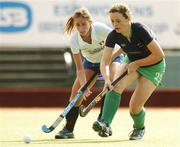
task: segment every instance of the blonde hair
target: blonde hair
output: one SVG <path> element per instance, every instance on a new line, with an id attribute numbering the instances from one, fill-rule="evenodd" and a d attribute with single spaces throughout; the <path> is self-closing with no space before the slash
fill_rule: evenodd
<path id="1" fill-rule="evenodd" d="M 126 19 L 127 19 L 131 20 L 132 18 L 132 14 L 128 6 L 128 5 L 121 3 L 117 3 L 113 5 L 110 9 L 108 13 L 113 13 L 117 12 L 121 14 L 122 14 L 122 16 Z"/>
<path id="2" fill-rule="evenodd" d="M 77 18 L 81 17 L 86 19 L 90 22 L 94 21 L 92 19 L 92 17 L 89 11 L 85 8 L 79 8 L 81 9 L 77 9 L 74 13 L 68 20 L 65 26 L 65 31 L 67 34 L 71 34 L 72 30 L 73 32 L 74 26 L 74 19 Z"/>

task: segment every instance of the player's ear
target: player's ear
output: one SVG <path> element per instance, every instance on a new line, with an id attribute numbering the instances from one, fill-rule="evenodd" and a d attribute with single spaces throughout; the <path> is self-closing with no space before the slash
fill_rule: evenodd
<path id="1" fill-rule="evenodd" d="M 90 25 L 92 25 L 93 21 L 89 20 Z"/>

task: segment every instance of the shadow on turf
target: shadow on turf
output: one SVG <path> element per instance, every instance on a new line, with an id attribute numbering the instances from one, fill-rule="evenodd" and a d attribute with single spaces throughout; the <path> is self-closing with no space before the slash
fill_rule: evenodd
<path id="1" fill-rule="evenodd" d="M 45 143 L 50 144 L 67 144 L 71 143 L 75 144 L 75 143 L 79 144 L 83 143 L 81 144 L 86 143 L 97 143 L 95 144 L 100 143 L 117 143 L 129 141 L 128 139 L 120 140 L 122 139 L 115 139 L 105 138 L 107 139 L 103 138 L 105 139 L 64 139 L 62 140 L 58 139 L 60 140 L 54 139 L 38 140 L 32 140 L 31 144 L 47 144 Z M 24 143 L 24 141 L 14 141 L 16 140 L 12 141 L 14 140 L 9 141 L 7 140 L 3 140 L 5 141 L 0 141 L 2 143 Z"/>

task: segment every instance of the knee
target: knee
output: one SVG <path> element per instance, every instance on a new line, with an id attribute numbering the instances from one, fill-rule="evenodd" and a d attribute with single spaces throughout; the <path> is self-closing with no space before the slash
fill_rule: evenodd
<path id="1" fill-rule="evenodd" d="M 122 95 L 123 89 L 122 89 L 117 86 L 113 88 L 113 92 L 114 91 L 120 94 L 121 95 Z"/>

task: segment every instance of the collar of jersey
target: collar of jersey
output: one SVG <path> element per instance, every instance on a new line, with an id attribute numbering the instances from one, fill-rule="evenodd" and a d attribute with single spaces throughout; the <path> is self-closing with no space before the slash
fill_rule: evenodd
<path id="1" fill-rule="evenodd" d="M 91 35 L 92 43 L 90 44 L 84 41 L 83 40 L 80 35 L 78 32 L 78 38 L 80 46 L 83 45 L 89 45 L 93 44 L 93 42 L 96 37 L 94 25 L 91 25 L 92 29 L 91 31 Z"/>

